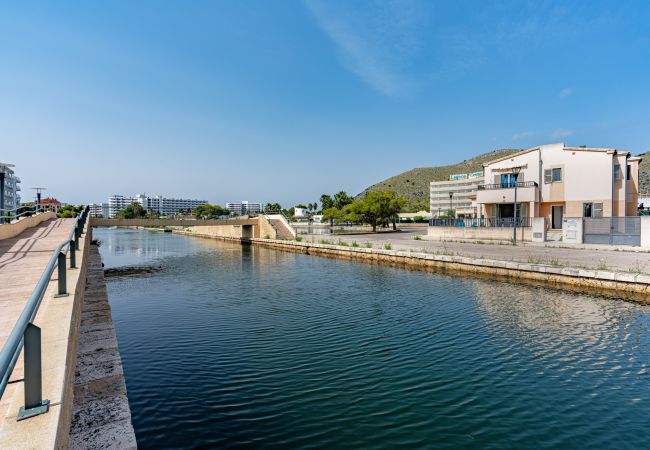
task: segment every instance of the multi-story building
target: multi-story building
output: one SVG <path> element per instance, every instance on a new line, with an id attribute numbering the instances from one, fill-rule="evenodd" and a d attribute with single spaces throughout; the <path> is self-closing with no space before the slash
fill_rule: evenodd
<path id="1" fill-rule="evenodd" d="M 137 203 L 150 213 L 162 216 L 172 216 L 187 212 L 191 212 L 198 206 L 208 204 L 207 200 L 184 199 L 170 198 L 159 196 L 148 196 L 144 194 L 139 194 L 132 197 L 120 195 L 114 195 L 108 198 L 108 213 L 107 217 L 114 218 L 118 212 L 125 208 L 132 203 Z"/>
<path id="2" fill-rule="evenodd" d="M 475 217 L 477 212 L 476 205 L 476 194 L 478 185 L 483 184 L 483 171 L 474 173 L 451 175 L 449 181 L 430 182 L 430 211 L 432 217 L 437 217 L 448 214 L 449 210 L 453 210 L 457 216 L 462 215 L 469 217 Z"/>
<path id="3" fill-rule="evenodd" d="M 0 190 L 4 190 L 4 194 L 2 197 L 3 203 L 0 207 L 6 210 L 12 210 L 18 208 L 20 205 L 21 198 L 19 193 L 21 189 L 19 185 L 20 180 L 12 169 L 13 165 L 0 163 Z"/>
<path id="4" fill-rule="evenodd" d="M 95 217 L 108 218 L 109 216 L 109 212 L 108 203 L 94 204 L 94 203 L 89 205 L 89 211 L 90 217 Z"/>
<path id="5" fill-rule="evenodd" d="M 545 217 L 548 229 L 562 229 L 563 218 L 626 216 L 637 215 L 640 158 L 632 156 L 629 152 L 610 148 L 570 147 L 560 143 L 539 146 L 484 164 L 484 183 L 477 188 L 477 207 L 481 217 L 498 218 L 512 218 L 516 207 L 518 218 Z M 514 196 L 516 186 L 517 195 L 516 206 Z"/>
<path id="6" fill-rule="evenodd" d="M 262 211 L 262 203 L 257 203 L 245 201 L 240 202 L 226 202 L 226 209 L 232 213 L 240 215 L 244 215 L 254 213 L 258 213 Z"/>

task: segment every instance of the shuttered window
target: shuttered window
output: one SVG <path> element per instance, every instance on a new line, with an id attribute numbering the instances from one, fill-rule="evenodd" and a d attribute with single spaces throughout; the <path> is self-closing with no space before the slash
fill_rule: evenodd
<path id="1" fill-rule="evenodd" d="M 545 169 L 544 172 L 544 182 L 547 183 L 551 183 L 552 181 L 552 174 L 551 169 Z"/>

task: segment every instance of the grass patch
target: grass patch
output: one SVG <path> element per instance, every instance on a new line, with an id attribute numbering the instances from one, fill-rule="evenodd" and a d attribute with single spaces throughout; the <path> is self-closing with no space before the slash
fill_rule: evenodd
<path id="1" fill-rule="evenodd" d="M 366 242 L 364 245 L 365 248 L 373 248 L 373 244 L 369 242 Z"/>
<path id="2" fill-rule="evenodd" d="M 415 235 L 413 238 L 413 240 L 419 241 L 423 239 L 422 238 L 420 235 Z"/>
<path id="3" fill-rule="evenodd" d="M 322 239 L 324 240 L 320 240 L 319 243 L 322 244 L 328 245 L 332 244 L 332 242 L 328 240 Z"/>
<path id="4" fill-rule="evenodd" d="M 392 250 L 392 245 L 389 243 L 385 244 L 383 245 L 385 246 L 383 246 L 385 250 Z"/>
<path id="5" fill-rule="evenodd" d="M 357 248 L 355 247 L 359 247 L 359 244 L 355 241 L 353 241 L 351 245 L 351 246 Z"/>
<path id="6" fill-rule="evenodd" d="M 264 237 L 264 239 L 270 239 L 270 235 L 269 234 L 265 234 Z"/>
<path id="7" fill-rule="evenodd" d="M 299 236 L 296 236 L 295 239 L 295 241 L 300 242 L 303 240 L 303 237 Z"/>
<path id="8" fill-rule="evenodd" d="M 350 244 L 342 240 L 339 240 L 337 243 L 337 245 L 344 246 L 349 246 Z"/>

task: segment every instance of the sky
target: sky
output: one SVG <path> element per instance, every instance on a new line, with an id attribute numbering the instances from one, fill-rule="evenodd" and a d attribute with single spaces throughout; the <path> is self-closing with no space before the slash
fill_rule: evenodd
<path id="1" fill-rule="evenodd" d="M 34 197 L 33 187 L 48 187 L 45 193 L 68 203 L 105 202 L 109 195 L 142 193 L 209 200 L 212 204 L 243 200 L 280 203 L 284 206 L 317 201 L 321 194 L 344 190 L 354 195 L 369 185 L 411 168 L 450 164 L 496 148 L 523 148 L 554 142 L 625 149 L 637 154 L 650 150 L 650 1 L 417 1 L 260 0 L 48 2 L 6 1 L 0 2 L 0 161 L 16 164 L 24 201 Z"/>

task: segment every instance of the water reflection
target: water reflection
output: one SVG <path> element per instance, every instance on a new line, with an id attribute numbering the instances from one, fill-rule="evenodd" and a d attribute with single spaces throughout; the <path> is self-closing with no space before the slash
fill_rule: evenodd
<path id="1" fill-rule="evenodd" d="M 115 264 L 154 261 L 164 269 L 144 278 L 110 278 L 108 286 L 125 372 L 136 434 L 141 448 L 396 448 L 645 448 L 650 397 L 646 369 L 649 351 L 647 306 L 543 289 L 308 256 L 212 240 L 134 230 L 97 230 L 96 236 L 108 244 L 101 247 L 102 256 Z"/>

